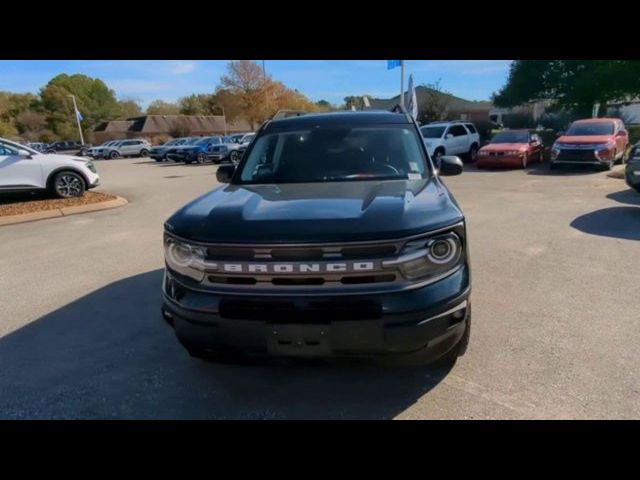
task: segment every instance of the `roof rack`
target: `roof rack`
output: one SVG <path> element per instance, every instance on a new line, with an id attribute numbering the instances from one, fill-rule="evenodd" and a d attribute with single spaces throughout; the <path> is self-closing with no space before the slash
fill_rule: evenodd
<path id="1" fill-rule="evenodd" d="M 309 113 L 310 112 L 305 111 L 293 110 L 280 110 L 270 119 L 272 120 L 276 120 L 284 118 L 294 117 L 295 116 L 297 117 L 305 115 Z"/>

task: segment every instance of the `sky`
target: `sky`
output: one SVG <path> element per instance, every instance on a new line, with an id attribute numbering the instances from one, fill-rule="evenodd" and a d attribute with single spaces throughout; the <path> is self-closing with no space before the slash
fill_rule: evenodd
<path id="1" fill-rule="evenodd" d="M 61 73 L 73 74 L 78 73 L 101 79 L 116 92 L 118 99 L 132 99 L 141 103 L 144 108 L 153 100 L 175 101 L 181 97 L 196 93 L 212 93 L 226 70 L 227 60 L 0 60 L 0 90 L 21 93 L 36 93 L 52 78 Z M 387 70 L 386 60 L 264 60 L 267 74 L 306 95 L 314 101 L 323 99 L 336 104 L 342 103 L 345 96 L 366 94 L 380 98 L 389 98 L 398 94 L 400 87 L 400 69 Z M 412 72 L 415 85 L 439 81 L 442 88 L 457 96 L 470 100 L 486 100 L 505 83 L 511 61 L 507 60 L 405 60 L 407 76 Z"/>

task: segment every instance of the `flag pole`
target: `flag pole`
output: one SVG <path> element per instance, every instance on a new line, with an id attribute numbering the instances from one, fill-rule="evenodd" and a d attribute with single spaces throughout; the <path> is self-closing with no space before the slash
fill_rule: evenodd
<path id="1" fill-rule="evenodd" d="M 405 111 L 404 90 L 404 85 L 405 65 L 404 60 L 401 60 L 401 74 L 400 95 L 400 101 L 401 111 Z"/>
<path id="2" fill-rule="evenodd" d="M 84 141 L 79 117 L 78 116 L 78 111 L 75 96 L 73 95 L 68 95 L 72 98 L 74 107 L 74 115 L 75 115 L 79 131 L 80 136 L 81 144 L 84 145 Z"/>

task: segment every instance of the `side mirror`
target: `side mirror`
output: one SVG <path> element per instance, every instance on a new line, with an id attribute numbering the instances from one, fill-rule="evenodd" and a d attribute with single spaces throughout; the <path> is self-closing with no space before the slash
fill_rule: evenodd
<path id="1" fill-rule="evenodd" d="M 439 169 L 439 174 L 443 176 L 452 176 L 461 174 L 463 171 L 463 163 L 461 159 L 457 156 L 442 156 L 441 159 Z"/>
<path id="2" fill-rule="evenodd" d="M 31 158 L 31 153 L 28 151 L 23 149 L 19 149 L 18 152 L 18 156 L 22 157 Z"/>
<path id="3" fill-rule="evenodd" d="M 229 183 L 234 174 L 236 169 L 236 165 L 231 164 L 231 165 L 228 164 L 218 167 L 216 175 L 217 181 L 224 184 Z"/>

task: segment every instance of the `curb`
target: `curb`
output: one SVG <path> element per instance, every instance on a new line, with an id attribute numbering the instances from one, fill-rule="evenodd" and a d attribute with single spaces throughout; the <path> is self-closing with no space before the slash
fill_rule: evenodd
<path id="1" fill-rule="evenodd" d="M 0 217 L 0 226 L 7 225 L 30 222 L 45 219 L 62 217 L 72 215 L 111 209 L 126 205 L 128 202 L 124 197 L 116 196 L 117 198 L 103 202 L 84 205 L 65 207 L 24 214 Z"/>

